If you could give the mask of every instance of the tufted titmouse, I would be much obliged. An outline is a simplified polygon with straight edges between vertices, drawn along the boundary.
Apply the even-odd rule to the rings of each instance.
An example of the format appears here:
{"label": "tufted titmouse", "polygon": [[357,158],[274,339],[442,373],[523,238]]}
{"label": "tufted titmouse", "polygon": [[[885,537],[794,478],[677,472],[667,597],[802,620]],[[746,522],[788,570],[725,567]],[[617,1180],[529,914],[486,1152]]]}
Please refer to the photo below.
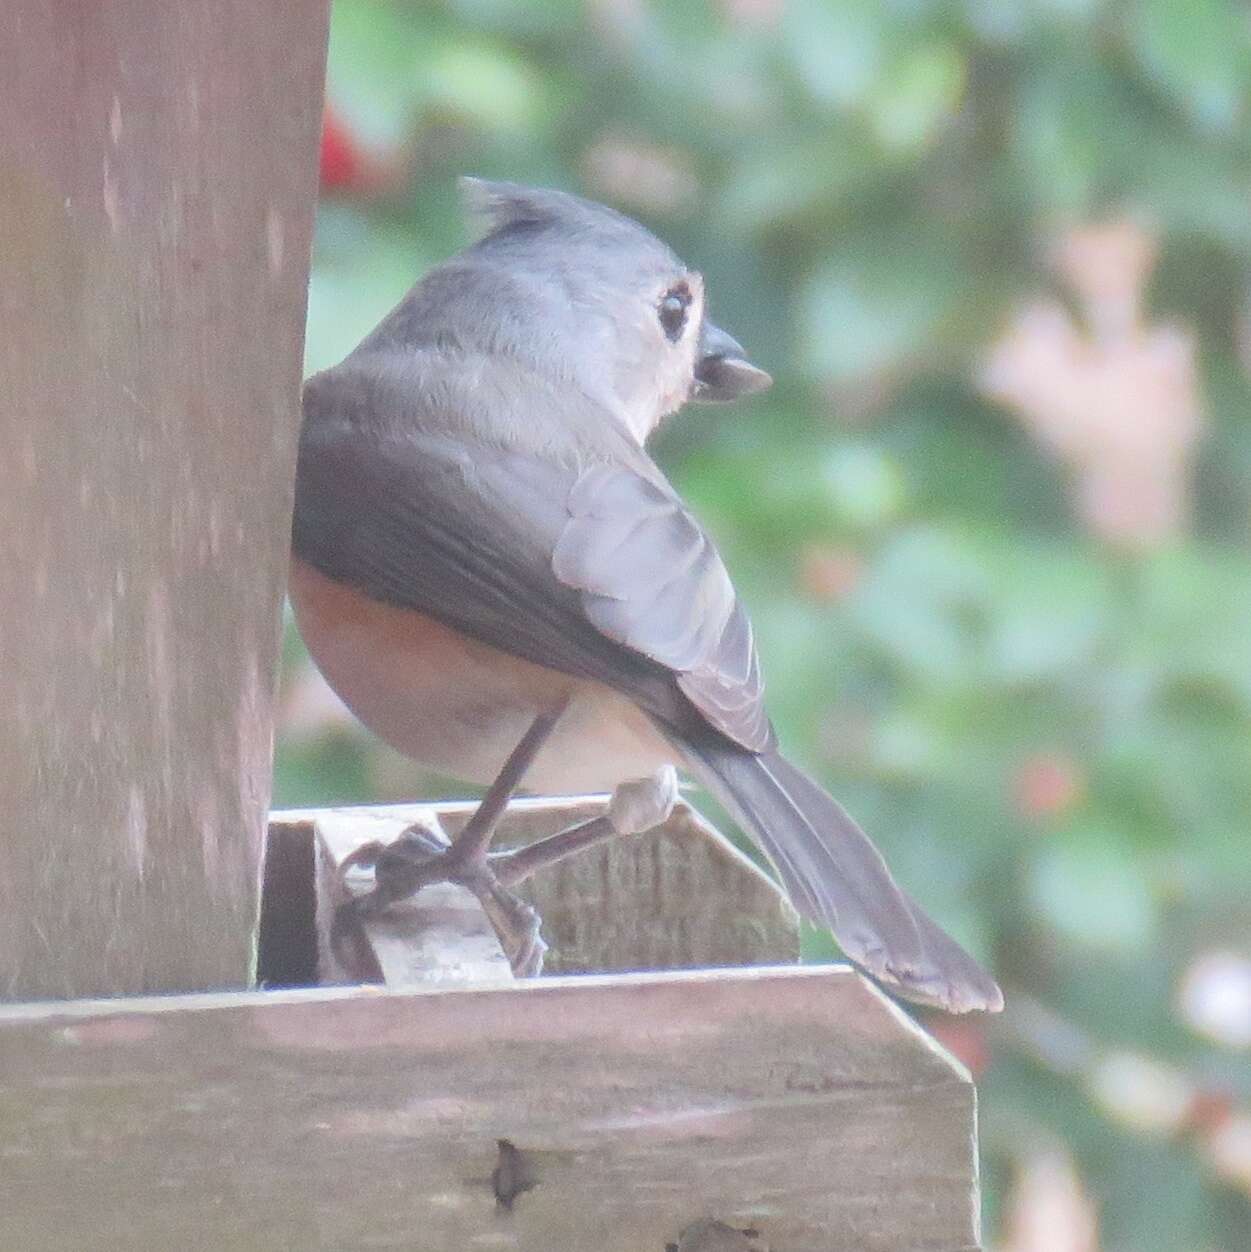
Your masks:
{"label": "tufted titmouse", "polygon": [[291,598],[308,649],[330,683],[362,721],[401,752],[449,774],[484,784],[501,777],[547,792],[603,791],[683,767],[704,783],[767,854],[800,913],[831,930],[849,958],[902,996],[956,1011],[998,1009],[1003,1001],[993,980],[896,885],[876,848],[834,800],[780,754],[767,714],[752,629],[715,546],[643,447],[650,432],[689,399],[726,402],[771,382],[705,314],[703,281],[650,233],[619,213],[565,193],[465,179],[466,199],[486,229],[477,243],[430,272],[343,362],[307,381],[296,490]]}

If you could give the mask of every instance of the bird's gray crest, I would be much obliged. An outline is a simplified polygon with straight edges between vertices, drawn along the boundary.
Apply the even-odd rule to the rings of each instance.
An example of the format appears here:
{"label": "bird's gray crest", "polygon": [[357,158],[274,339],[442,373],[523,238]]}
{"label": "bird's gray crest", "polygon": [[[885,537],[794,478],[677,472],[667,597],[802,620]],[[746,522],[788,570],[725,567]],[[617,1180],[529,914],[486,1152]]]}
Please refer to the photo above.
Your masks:
{"label": "bird's gray crest", "polygon": [[483,235],[493,233],[511,225],[547,223],[569,215],[577,203],[576,198],[564,193],[529,187],[510,182],[487,180],[472,176],[463,176],[457,181],[468,221]]}
{"label": "bird's gray crest", "polygon": [[571,237],[582,235],[613,239],[655,254],[676,270],[684,268],[666,244],[633,219],[609,207],[564,191],[531,187],[511,182],[487,180],[471,176],[459,178],[459,189],[470,225],[477,228],[477,238],[487,239],[519,227],[552,227]]}

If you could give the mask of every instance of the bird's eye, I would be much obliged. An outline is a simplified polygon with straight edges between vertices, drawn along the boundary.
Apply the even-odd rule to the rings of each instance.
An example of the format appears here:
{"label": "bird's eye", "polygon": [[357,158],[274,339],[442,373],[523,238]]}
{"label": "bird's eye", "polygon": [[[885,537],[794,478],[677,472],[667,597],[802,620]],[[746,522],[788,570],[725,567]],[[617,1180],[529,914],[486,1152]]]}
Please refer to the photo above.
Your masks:
{"label": "bird's eye", "polygon": [[672,342],[676,342],[684,330],[687,319],[687,311],[691,298],[689,292],[683,287],[671,289],[662,299],[658,307],[658,316],[665,335]]}

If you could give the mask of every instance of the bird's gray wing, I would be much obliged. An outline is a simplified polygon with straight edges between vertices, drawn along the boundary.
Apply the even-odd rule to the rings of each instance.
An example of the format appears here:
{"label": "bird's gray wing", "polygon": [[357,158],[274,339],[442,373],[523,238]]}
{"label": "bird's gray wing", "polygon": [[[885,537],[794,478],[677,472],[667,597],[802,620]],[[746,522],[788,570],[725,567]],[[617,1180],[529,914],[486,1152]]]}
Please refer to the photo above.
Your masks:
{"label": "bird's gray wing", "polygon": [[647,479],[626,465],[597,464],[582,472],[569,492],[566,506],[570,517],[559,535],[551,563],[557,579],[580,592],[583,612],[603,634],[675,671],[678,686],[712,726],[740,745],[758,752],[771,745],[771,732],[763,705],[763,683],[751,626],[713,542],[667,484]]}
{"label": "bird's gray wing", "polygon": [[301,440],[293,539],[296,553],[327,575],[383,601],[417,609],[481,641],[528,660],[621,689],[663,723],[688,735],[716,731],[751,751],[761,750],[774,742],[762,702],[762,684],[749,624],[712,543],[657,472],[652,482],[630,468],[558,460],[515,449],[415,430],[368,432],[336,422],[309,423]]}

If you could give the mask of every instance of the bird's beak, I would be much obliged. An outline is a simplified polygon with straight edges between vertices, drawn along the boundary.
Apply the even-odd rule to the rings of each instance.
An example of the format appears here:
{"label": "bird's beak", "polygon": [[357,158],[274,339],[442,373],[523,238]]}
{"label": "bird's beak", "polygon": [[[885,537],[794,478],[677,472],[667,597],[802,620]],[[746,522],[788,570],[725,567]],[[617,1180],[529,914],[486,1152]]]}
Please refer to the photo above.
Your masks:
{"label": "bird's beak", "polygon": [[700,353],[694,372],[694,380],[690,397],[693,401],[714,403],[727,402],[766,390],[772,383],[771,375],[748,362],[743,348],[732,336],[709,321],[705,321],[701,334]]}

